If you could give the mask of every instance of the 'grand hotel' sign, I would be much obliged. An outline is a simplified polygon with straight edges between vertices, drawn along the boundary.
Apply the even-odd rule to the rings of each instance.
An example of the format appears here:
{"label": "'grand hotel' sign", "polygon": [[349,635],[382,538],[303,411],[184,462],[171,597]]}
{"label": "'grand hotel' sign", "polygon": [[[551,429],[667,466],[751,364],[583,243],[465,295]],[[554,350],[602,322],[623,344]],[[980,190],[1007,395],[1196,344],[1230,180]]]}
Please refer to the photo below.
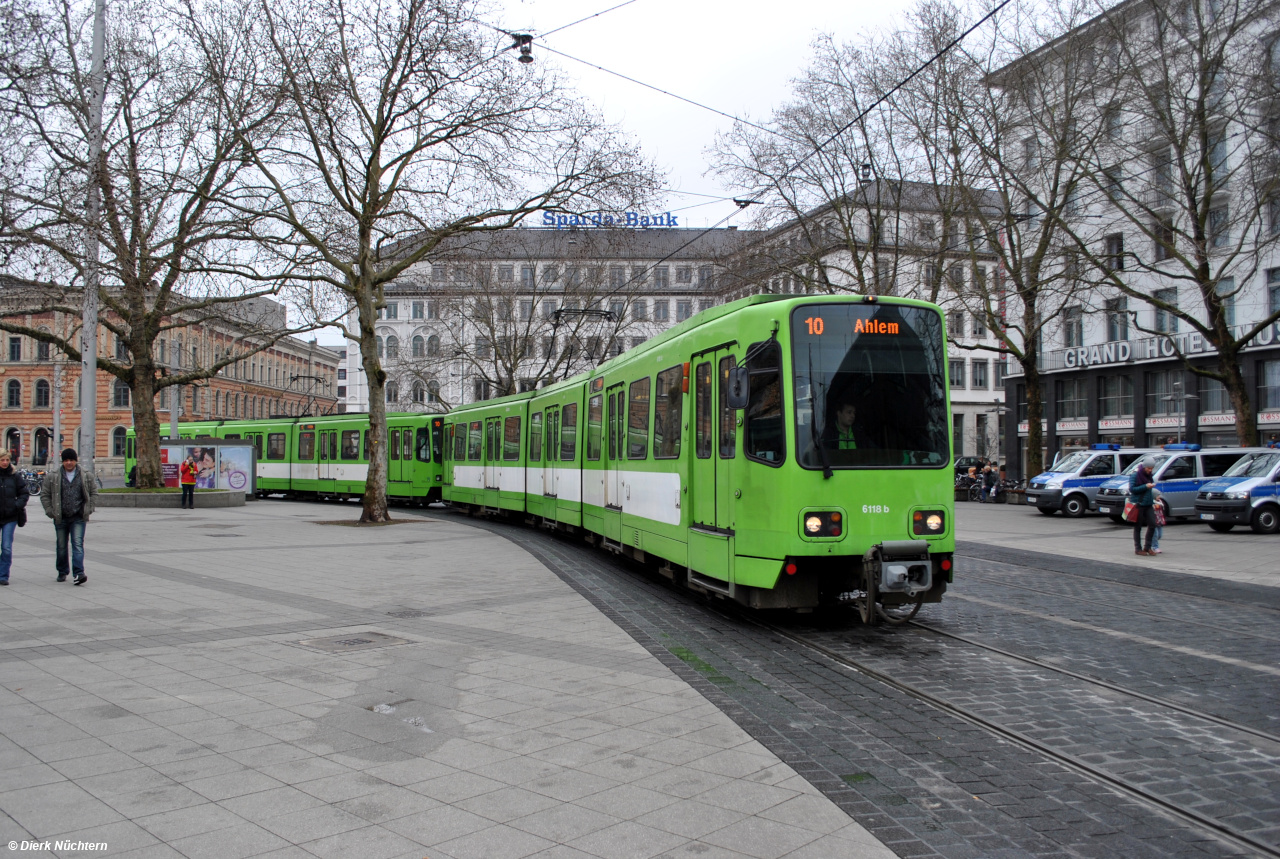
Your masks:
{"label": "'grand hotel' sign", "polygon": [[[1135,341],[1116,341],[1090,346],[1072,348],[1049,353],[1047,370],[1074,369],[1174,358],[1177,354],[1188,355],[1212,353],[1216,350],[1201,334],[1194,332],[1174,335],[1163,335]],[[1245,348],[1265,347],[1280,343],[1280,322],[1260,332]]]}

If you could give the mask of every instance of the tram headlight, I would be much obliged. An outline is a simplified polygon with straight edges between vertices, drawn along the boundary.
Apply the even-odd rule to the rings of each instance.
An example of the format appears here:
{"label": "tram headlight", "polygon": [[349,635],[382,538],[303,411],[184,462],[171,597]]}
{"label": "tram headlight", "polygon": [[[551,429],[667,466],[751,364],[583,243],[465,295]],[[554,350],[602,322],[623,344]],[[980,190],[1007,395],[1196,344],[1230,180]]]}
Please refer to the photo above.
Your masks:
{"label": "tram headlight", "polygon": [[923,510],[914,512],[912,516],[912,535],[929,536],[937,536],[945,533],[945,511],[939,510]]}
{"label": "tram headlight", "polygon": [[820,511],[816,512],[804,512],[802,526],[804,536],[810,538],[827,538],[840,537],[843,532],[843,514],[838,511]]}

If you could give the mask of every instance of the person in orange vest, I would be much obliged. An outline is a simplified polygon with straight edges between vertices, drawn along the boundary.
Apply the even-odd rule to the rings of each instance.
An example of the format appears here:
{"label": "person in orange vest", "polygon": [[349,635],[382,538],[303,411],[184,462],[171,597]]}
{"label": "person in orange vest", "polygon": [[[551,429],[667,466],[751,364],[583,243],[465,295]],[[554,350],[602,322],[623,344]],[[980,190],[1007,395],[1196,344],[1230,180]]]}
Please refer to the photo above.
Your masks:
{"label": "person in orange vest", "polygon": [[180,485],[182,493],[182,499],[181,507],[185,509],[194,509],[194,491],[196,484],[199,467],[192,456],[188,456],[180,466]]}

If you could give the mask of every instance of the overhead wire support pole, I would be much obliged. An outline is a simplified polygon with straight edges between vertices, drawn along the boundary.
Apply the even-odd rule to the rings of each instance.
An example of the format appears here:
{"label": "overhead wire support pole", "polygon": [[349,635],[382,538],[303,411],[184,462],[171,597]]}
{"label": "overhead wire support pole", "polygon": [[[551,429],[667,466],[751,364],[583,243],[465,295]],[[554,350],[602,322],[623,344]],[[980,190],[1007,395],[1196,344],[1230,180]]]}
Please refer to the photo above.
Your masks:
{"label": "overhead wire support pole", "polygon": [[84,272],[84,300],[81,337],[82,349],[80,389],[81,395],[81,422],[78,443],[80,461],[92,481],[95,472],[96,440],[98,305],[100,283],[98,234],[101,218],[100,173],[103,145],[102,117],[105,98],[105,46],[106,0],[96,0],[93,33],[91,71],[88,185],[86,207],[86,230]]}

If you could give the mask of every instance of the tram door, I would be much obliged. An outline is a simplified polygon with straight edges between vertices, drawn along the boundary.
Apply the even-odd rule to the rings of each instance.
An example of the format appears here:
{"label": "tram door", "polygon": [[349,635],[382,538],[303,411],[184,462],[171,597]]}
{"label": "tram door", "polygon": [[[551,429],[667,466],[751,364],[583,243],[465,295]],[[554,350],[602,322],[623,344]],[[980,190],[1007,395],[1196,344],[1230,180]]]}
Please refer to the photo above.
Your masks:
{"label": "tram door", "polygon": [[485,505],[497,507],[498,503],[499,475],[502,440],[502,419],[496,417],[486,418],[485,425],[483,497]]}
{"label": "tram door", "polygon": [[725,402],[729,372],[735,365],[735,359],[726,349],[693,356],[694,412],[694,453],[690,471],[692,506],[689,536],[689,566],[694,571],[713,578],[728,581],[731,549],[730,473],[736,453],[737,415]]}
{"label": "tram door", "polygon": [[337,454],[337,432],[331,430],[319,432],[319,454],[317,492],[322,495],[332,494],[335,490],[335,480],[333,472],[333,462]]}
{"label": "tram door", "polygon": [[606,422],[605,467],[604,536],[610,540],[621,541],[621,516],[623,505],[623,493],[625,462],[625,385],[619,384],[609,388],[606,392],[607,417]]}
{"label": "tram door", "polygon": [[[546,410],[545,426],[546,430],[544,449],[543,486],[543,495],[553,499],[557,498],[557,462],[560,452],[560,412],[558,407],[553,407]],[[547,509],[553,519],[556,505],[552,503]]]}

